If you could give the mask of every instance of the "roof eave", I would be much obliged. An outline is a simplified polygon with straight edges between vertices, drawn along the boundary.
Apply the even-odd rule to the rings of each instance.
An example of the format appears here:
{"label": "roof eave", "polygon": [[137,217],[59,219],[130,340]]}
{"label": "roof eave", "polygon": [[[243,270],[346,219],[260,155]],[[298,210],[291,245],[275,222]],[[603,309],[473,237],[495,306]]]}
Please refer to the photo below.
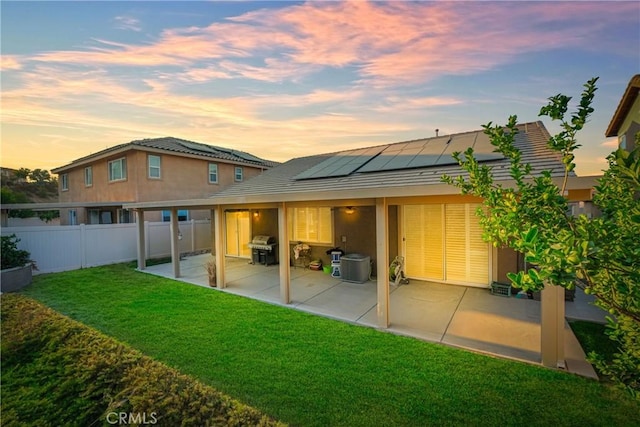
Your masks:
{"label": "roof eave", "polygon": [[[195,208],[208,209],[220,205],[251,205],[285,203],[302,202],[314,202],[326,200],[346,200],[413,197],[459,195],[461,190],[448,184],[443,183],[439,184],[393,187],[395,186],[361,189],[311,191],[287,193],[219,197],[215,196],[204,199],[127,203],[122,206],[126,209],[153,210],[172,208]],[[596,176],[568,177],[566,190],[593,189],[602,175]],[[515,187],[515,180],[506,180],[499,183],[505,188]],[[562,183],[563,177],[557,177],[552,179],[559,187]]]}
{"label": "roof eave", "polygon": [[637,97],[640,91],[640,74],[636,74],[630,81],[621,99],[613,116],[605,133],[605,137],[611,137],[618,136],[619,130],[627,116]]}
{"label": "roof eave", "polygon": [[76,168],[85,166],[106,158],[110,158],[128,151],[139,151],[163,154],[168,154],[181,157],[197,159],[220,163],[251,167],[263,170],[269,169],[273,167],[266,164],[261,164],[224,159],[212,156],[199,155],[154,147],[147,147],[131,143],[112,151],[105,151],[97,153],[94,155],[87,156],[71,163],[51,170],[52,173],[59,174]]}

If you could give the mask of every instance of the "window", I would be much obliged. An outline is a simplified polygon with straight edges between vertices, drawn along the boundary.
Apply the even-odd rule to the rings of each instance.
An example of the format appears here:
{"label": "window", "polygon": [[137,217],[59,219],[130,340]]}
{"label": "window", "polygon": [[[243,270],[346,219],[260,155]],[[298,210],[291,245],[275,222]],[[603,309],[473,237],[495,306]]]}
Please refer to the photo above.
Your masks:
{"label": "window", "polygon": [[118,209],[117,214],[118,212],[118,223],[134,223],[133,218],[132,211],[128,209]]}
{"label": "window", "polygon": [[90,166],[85,168],[84,172],[85,186],[87,186],[88,187],[93,185],[93,178],[92,167]]}
{"label": "window", "polygon": [[482,228],[476,215],[477,204],[430,204],[426,205],[403,205],[403,215],[405,270],[407,276],[420,279],[442,281],[449,283],[473,285],[488,285],[490,281],[490,245],[482,240]]}
{"label": "window", "polygon": [[90,209],[89,211],[88,209],[89,224],[100,224],[100,211],[96,209]]}
{"label": "window", "polygon": [[235,167],[235,181],[238,182],[243,181],[243,168],[241,167]]}
{"label": "window", "polygon": [[68,211],[69,217],[69,225],[78,225],[77,222],[77,213],[75,209]]}
{"label": "window", "polygon": [[[188,210],[178,210],[178,221],[188,221]],[[165,222],[170,222],[171,215],[171,211],[165,210],[163,211],[162,212],[162,221]]]}
{"label": "window", "polygon": [[322,243],[330,245],[333,244],[333,229],[332,212],[330,207],[307,207],[305,208],[291,208],[288,214],[290,235],[292,241],[301,241],[311,243]]}
{"label": "window", "polygon": [[111,161],[108,163],[108,167],[109,181],[117,181],[126,179],[126,158],[122,158],[117,160]]}
{"label": "window", "polygon": [[69,189],[69,187],[68,174],[62,174],[60,177],[61,183],[61,187],[62,191],[68,191]]}
{"label": "window", "polygon": [[626,134],[624,134],[619,136],[619,148],[626,150],[627,148],[626,138]]}
{"label": "window", "polygon": [[112,224],[112,212],[108,211],[101,211],[100,214],[100,223],[103,224]]}
{"label": "window", "polygon": [[208,182],[212,184],[217,184],[218,182],[218,165],[214,163],[209,163],[208,168],[208,173],[209,179],[208,177]]}
{"label": "window", "polygon": [[150,178],[157,179],[161,178],[161,160],[160,156],[154,155],[148,155],[148,177]]}

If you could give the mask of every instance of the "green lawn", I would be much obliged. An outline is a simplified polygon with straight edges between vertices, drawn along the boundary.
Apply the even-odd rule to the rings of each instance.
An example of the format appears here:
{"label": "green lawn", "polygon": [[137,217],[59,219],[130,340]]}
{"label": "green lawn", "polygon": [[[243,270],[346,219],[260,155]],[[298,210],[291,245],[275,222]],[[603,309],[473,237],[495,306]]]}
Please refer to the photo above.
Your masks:
{"label": "green lawn", "polygon": [[25,293],[69,316],[125,342],[151,356],[287,423],[306,426],[514,425],[623,426],[639,425],[640,404],[622,392],[591,380],[522,363],[498,359],[382,332],[134,271],[126,264],[38,276]]}

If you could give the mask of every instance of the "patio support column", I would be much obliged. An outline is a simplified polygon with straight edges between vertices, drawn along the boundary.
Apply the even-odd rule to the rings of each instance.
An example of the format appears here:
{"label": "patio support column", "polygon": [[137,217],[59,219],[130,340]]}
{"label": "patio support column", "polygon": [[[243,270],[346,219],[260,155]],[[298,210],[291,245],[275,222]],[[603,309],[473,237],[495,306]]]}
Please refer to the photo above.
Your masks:
{"label": "patio support column", "polygon": [[145,245],[146,241],[145,233],[144,212],[143,210],[136,210],[137,220],[136,227],[137,225],[137,266],[138,270],[144,270],[146,267],[146,249]]}
{"label": "patio support column", "polygon": [[225,218],[223,206],[217,206],[215,210],[212,210],[213,214],[213,224],[212,228],[214,236],[214,245],[212,249],[212,253],[215,253],[216,275],[216,286],[218,289],[222,289],[226,287],[225,276],[225,247],[224,240]]}
{"label": "patio support column", "polygon": [[389,277],[387,266],[389,257],[388,230],[388,206],[386,198],[378,198],[376,201],[376,241],[377,275],[377,314],[378,326],[382,328],[388,328],[390,324],[389,313],[390,306],[389,305],[390,300]]}
{"label": "patio support column", "polygon": [[178,214],[177,209],[173,208],[172,207],[170,217],[170,231],[171,253],[173,272],[173,276],[176,278],[180,277],[180,261],[179,238],[179,233]]}
{"label": "patio support column", "polygon": [[544,288],[541,292],[541,354],[543,366],[555,368],[565,368],[564,342],[565,304],[565,288],[558,286],[554,286],[546,284]]}
{"label": "patio support column", "polygon": [[287,210],[286,204],[283,202],[278,208],[278,223],[279,243],[278,247],[279,253],[279,267],[280,289],[280,297],[283,304],[290,304],[290,263],[289,236]]}

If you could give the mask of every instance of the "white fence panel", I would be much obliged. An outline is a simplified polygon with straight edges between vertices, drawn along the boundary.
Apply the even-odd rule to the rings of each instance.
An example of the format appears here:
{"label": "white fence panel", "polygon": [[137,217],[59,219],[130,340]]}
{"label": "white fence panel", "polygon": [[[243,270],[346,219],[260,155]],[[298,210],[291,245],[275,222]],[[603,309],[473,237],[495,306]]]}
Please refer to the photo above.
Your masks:
{"label": "white fence panel", "polygon": [[169,222],[150,222],[145,223],[146,249],[148,258],[154,258],[170,256],[171,252],[170,233]]}
{"label": "white fence panel", "polygon": [[89,267],[134,260],[137,257],[136,224],[118,224],[116,225],[90,225],[86,226],[84,236],[85,258],[83,261],[83,267]]}
{"label": "white fence panel", "polygon": [[57,272],[82,268],[82,245],[81,226],[61,226],[57,227],[47,226],[45,227],[25,227],[3,228],[2,235],[9,235],[14,234],[19,238],[18,247],[30,252],[32,261],[34,260],[38,269],[33,274]]}
{"label": "white fence panel", "polygon": [[[3,227],[1,231],[2,236],[14,234],[20,239],[17,247],[29,251],[38,268],[33,274],[50,273],[135,260],[137,256],[137,224],[109,224],[103,225],[56,226],[32,227]],[[180,252],[202,251],[211,249],[211,225],[209,220],[192,221],[180,222],[179,228],[182,238],[180,242]],[[170,230],[168,222],[146,222],[145,227],[147,258],[170,256]]]}

